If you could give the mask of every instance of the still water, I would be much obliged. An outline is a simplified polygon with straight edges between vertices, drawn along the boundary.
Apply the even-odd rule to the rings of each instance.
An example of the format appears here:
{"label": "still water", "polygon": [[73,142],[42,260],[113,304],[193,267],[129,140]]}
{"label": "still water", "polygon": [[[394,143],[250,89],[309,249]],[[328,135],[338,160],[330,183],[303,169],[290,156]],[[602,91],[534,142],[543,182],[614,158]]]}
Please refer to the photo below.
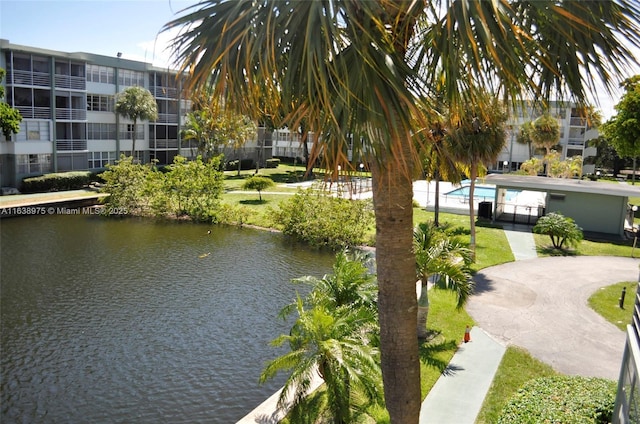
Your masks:
{"label": "still water", "polygon": [[279,235],[255,230],[211,227],[184,223],[158,223],[142,220],[110,220],[89,216],[47,216],[5,219],[0,222],[1,423],[234,423],[283,385],[284,376],[260,386],[257,381],[265,362],[283,352],[268,345],[270,340],[289,329],[290,324],[276,318],[280,308],[294,299],[296,290],[305,290],[289,281],[304,274],[320,276],[329,272],[334,256],[291,245]]}

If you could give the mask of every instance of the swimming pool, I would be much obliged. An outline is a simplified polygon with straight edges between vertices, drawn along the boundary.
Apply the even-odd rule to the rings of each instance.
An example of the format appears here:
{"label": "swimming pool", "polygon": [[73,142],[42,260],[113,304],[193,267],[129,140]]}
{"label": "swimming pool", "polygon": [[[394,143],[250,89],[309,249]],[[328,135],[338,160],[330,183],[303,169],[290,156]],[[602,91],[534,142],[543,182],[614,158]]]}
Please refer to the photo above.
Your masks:
{"label": "swimming pool", "polygon": [[[495,186],[488,186],[476,185],[474,191],[474,199],[482,199],[486,201],[493,201],[495,198]],[[460,197],[465,199],[469,199],[469,194],[470,186],[463,186],[449,192],[445,193],[445,196],[451,196]],[[506,190],[506,194],[505,197],[506,201],[511,201],[522,191],[518,190]]]}

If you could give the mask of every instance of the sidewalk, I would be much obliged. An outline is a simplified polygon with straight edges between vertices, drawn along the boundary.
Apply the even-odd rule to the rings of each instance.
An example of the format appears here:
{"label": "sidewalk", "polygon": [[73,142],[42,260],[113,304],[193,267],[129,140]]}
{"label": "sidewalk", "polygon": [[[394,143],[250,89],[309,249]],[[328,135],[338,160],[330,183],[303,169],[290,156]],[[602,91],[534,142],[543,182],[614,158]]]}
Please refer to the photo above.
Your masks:
{"label": "sidewalk", "polygon": [[[504,345],[495,340],[479,327],[473,327],[471,333],[471,342],[462,344],[455,353],[450,363],[422,403],[419,424],[474,424],[506,349]],[[503,227],[516,261],[537,258],[537,253],[530,227],[508,224]]]}
{"label": "sidewalk", "polygon": [[473,327],[471,331],[471,341],[460,346],[448,366],[422,403],[419,424],[470,424],[474,423],[506,349],[478,327]]}

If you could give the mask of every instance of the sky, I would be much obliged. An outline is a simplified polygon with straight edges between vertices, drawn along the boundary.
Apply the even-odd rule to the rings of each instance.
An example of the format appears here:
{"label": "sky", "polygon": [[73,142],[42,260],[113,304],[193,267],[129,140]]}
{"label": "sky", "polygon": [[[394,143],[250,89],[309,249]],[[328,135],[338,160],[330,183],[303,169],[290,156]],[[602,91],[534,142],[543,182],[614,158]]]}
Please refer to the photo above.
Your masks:
{"label": "sky", "polygon": [[[0,0],[0,38],[7,39],[10,43],[66,52],[85,52],[115,57],[120,51],[123,58],[151,63],[161,67],[169,66],[173,63],[168,45],[175,34],[170,32],[159,33],[165,24],[178,16],[181,10],[197,3],[197,0]],[[614,105],[618,103],[622,91],[610,95],[602,88],[592,95],[591,101],[602,113],[606,120],[615,114]],[[640,65],[625,77],[640,73]],[[636,55],[640,63],[640,49]]]}

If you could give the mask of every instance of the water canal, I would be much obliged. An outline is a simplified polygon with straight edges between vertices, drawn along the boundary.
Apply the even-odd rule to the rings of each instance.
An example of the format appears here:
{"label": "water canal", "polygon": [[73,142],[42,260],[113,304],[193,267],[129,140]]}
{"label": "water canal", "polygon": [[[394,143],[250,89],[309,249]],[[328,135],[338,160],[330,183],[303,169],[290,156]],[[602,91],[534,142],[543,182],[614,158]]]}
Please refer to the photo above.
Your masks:
{"label": "water canal", "polygon": [[291,325],[275,318],[279,309],[293,299],[298,288],[288,281],[301,275],[322,275],[330,270],[333,256],[290,244],[277,234],[247,229],[213,227],[207,235],[208,226],[180,223],[158,223],[142,220],[108,220],[91,216],[44,216],[7,219],[0,221],[1,423],[42,423],[83,422],[116,423],[234,423],[280,387],[285,376],[260,386],[257,381],[265,362],[280,353],[268,344],[276,335],[287,332]]}

